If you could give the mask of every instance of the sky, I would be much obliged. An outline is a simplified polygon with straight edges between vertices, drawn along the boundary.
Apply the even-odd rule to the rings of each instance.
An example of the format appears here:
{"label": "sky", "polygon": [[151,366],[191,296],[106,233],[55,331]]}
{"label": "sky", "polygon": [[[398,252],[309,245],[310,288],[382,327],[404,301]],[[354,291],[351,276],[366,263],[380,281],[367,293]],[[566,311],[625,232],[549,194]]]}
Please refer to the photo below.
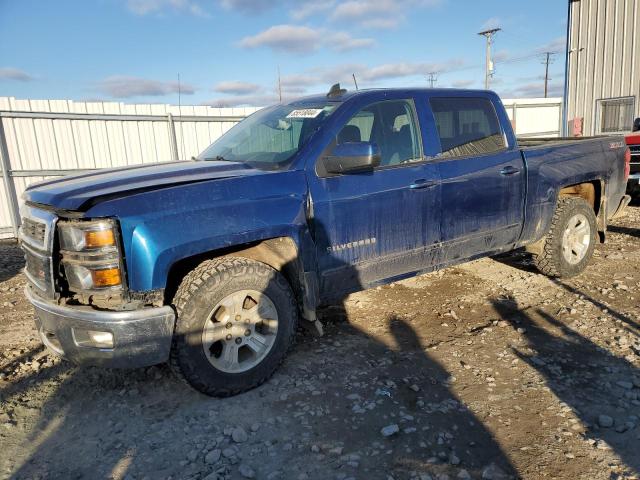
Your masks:
{"label": "sky", "polygon": [[261,106],[277,102],[281,93],[284,101],[308,94],[327,92],[332,84],[339,82],[348,89],[354,89],[353,74],[360,88],[401,87],[427,87],[432,73],[437,87],[484,88],[485,40],[478,32],[500,26],[493,45],[495,70],[490,87],[504,98],[543,97],[544,88],[544,52],[555,52],[551,55],[549,96],[563,95],[567,1],[541,0],[273,0],[0,0],[0,96],[12,96],[23,99],[59,99],[224,106]]}

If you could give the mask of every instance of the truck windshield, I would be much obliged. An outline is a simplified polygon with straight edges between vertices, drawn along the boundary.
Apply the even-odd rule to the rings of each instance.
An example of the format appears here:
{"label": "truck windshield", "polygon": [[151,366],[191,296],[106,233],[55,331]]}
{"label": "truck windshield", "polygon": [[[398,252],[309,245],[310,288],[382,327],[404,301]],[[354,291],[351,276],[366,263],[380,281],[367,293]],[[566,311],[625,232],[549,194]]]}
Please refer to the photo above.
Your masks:
{"label": "truck windshield", "polygon": [[253,167],[265,170],[284,170],[288,168],[293,158],[311,136],[334,111],[338,107],[337,103],[312,106],[279,105],[266,108],[257,112],[239,123],[217,140],[202,153],[198,158],[210,161],[214,160],[246,163]]}

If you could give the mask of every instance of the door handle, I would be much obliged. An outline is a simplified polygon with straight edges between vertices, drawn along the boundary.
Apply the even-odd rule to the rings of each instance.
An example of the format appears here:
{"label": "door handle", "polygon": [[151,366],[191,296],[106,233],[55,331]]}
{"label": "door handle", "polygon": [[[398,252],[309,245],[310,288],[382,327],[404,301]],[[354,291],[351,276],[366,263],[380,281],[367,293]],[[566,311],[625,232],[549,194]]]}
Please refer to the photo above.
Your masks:
{"label": "door handle", "polygon": [[507,176],[514,175],[520,173],[519,169],[512,166],[508,166],[504,168],[500,171],[500,175]]}
{"label": "door handle", "polygon": [[412,190],[413,190],[432,188],[438,185],[436,181],[429,181],[425,179],[418,179],[420,180],[416,180],[408,187]]}

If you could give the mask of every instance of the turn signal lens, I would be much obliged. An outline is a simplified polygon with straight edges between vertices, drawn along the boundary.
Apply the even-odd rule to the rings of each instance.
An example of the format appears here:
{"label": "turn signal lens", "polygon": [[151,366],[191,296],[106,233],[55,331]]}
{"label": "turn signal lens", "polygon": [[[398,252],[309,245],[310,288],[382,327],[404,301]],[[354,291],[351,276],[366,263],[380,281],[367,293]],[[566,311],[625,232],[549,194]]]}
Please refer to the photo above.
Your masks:
{"label": "turn signal lens", "polygon": [[115,286],[119,286],[121,283],[121,277],[119,268],[110,268],[108,269],[96,270],[92,270],[91,273],[94,288],[102,288]]}
{"label": "turn signal lens", "polygon": [[111,246],[115,246],[115,238],[113,230],[109,229],[110,230],[101,230],[85,231],[85,248],[90,248],[88,249],[107,247]]}
{"label": "turn signal lens", "polygon": [[117,248],[115,230],[116,228],[115,221],[106,219],[95,221],[61,221],[58,225],[60,236],[61,249],[70,252],[96,251],[96,250]]}

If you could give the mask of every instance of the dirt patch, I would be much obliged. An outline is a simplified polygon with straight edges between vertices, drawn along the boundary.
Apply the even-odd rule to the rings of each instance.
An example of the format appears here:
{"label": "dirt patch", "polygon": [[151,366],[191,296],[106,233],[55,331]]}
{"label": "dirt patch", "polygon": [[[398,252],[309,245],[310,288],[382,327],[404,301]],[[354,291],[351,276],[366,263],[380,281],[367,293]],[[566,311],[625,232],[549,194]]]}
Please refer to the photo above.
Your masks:
{"label": "dirt patch", "polygon": [[32,323],[32,310],[23,297],[22,254],[14,244],[0,244],[0,445],[0,477],[14,478],[219,479],[243,478],[288,479],[408,479],[521,478],[606,479],[639,478],[640,466],[640,208],[635,207],[612,227],[607,244],[597,248],[596,257],[586,273],[571,281],[554,281],[535,273],[526,254],[518,253],[487,259],[358,294],[323,312],[327,335],[319,339],[300,333],[296,349],[275,376],[260,389],[225,400],[206,398],[175,380],[163,365],[135,371],[79,369],[50,355],[41,347]]}

